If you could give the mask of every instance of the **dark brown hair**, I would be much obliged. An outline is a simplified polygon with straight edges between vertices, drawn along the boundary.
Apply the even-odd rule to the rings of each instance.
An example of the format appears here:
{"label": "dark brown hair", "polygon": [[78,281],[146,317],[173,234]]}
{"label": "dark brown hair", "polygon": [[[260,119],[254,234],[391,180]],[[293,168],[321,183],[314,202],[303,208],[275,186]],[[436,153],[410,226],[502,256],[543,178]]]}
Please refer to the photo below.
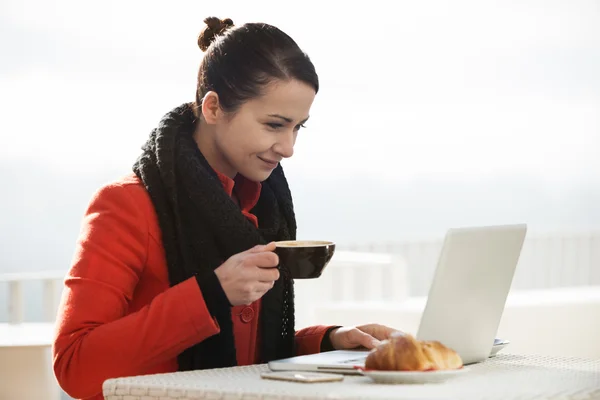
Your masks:
{"label": "dark brown hair", "polygon": [[198,116],[204,94],[210,91],[217,92],[222,110],[234,113],[242,103],[260,95],[264,86],[275,80],[299,80],[311,86],[317,93],[319,88],[318,76],[312,62],[291,37],[274,26],[262,23],[250,23],[234,27],[232,19],[220,19],[216,17],[209,17],[204,20],[206,26],[199,35],[198,44],[201,50],[206,51],[199,68],[195,108]]}

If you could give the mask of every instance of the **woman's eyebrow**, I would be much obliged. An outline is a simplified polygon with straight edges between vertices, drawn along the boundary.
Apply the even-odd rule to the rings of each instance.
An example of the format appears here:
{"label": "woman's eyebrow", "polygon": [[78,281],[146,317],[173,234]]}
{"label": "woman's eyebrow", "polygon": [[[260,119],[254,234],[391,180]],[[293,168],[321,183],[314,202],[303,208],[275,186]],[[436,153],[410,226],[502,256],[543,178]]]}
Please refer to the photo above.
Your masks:
{"label": "woman's eyebrow", "polygon": [[[288,117],[283,116],[279,114],[270,114],[267,116],[272,117],[273,117],[281,119],[289,123],[293,123],[293,119]],[[302,121],[299,123],[302,124],[306,122],[309,118],[310,117],[307,117]]]}

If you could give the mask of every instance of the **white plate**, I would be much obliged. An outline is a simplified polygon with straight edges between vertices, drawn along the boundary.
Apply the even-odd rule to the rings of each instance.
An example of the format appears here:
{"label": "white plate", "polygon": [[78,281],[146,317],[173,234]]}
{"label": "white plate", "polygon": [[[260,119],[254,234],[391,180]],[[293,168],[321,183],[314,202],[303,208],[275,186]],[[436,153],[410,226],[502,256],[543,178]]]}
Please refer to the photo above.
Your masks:
{"label": "white plate", "polygon": [[435,383],[442,382],[447,380],[464,374],[468,372],[468,368],[463,367],[463,368],[456,370],[424,371],[376,371],[360,370],[361,374],[370,378],[376,383],[391,384],[414,384]]}

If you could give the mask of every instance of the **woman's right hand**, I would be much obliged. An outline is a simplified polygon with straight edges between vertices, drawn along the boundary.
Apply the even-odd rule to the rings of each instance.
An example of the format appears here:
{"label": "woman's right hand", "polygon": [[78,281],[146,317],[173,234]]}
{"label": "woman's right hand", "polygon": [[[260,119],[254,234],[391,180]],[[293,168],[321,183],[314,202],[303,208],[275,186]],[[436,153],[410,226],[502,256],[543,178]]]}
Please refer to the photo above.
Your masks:
{"label": "woman's right hand", "polygon": [[275,281],[279,278],[279,271],[277,267],[279,263],[279,258],[274,252],[276,246],[274,242],[264,245],[259,245],[241,253],[236,254],[231,257],[214,271],[229,301],[233,306],[242,305],[248,305],[259,299],[274,286]]}

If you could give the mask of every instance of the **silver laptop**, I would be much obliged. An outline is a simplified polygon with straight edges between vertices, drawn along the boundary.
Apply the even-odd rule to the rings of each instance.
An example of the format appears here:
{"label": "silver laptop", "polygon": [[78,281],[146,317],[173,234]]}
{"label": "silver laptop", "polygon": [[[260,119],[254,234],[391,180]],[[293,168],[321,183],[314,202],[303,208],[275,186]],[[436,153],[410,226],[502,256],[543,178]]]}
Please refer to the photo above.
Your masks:
{"label": "silver laptop", "polygon": [[[526,224],[462,228],[451,229],[447,232],[416,337],[420,340],[437,340],[458,352],[465,365],[480,362],[490,357],[493,346],[502,344],[495,338],[520,255],[527,229]],[[362,366],[368,354],[364,349],[327,352],[272,361],[268,364],[271,370],[302,370],[345,373],[356,373],[355,366]]]}

